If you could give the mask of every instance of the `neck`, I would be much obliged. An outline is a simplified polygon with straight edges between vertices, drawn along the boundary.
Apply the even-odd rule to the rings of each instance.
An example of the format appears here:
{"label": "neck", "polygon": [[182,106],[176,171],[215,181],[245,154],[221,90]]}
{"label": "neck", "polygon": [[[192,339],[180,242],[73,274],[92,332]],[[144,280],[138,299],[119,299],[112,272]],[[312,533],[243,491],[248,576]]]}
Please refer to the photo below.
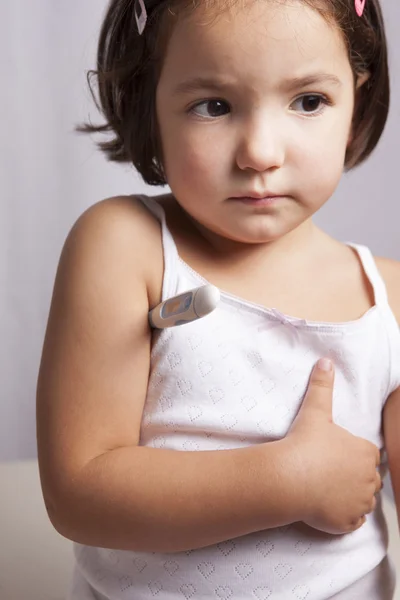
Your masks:
{"label": "neck", "polygon": [[208,229],[187,215],[194,227],[200,234],[212,254],[214,259],[223,262],[234,262],[236,265],[250,261],[267,261],[270,266],[292,263],[294,267],[300,264],[313,253],[322,236],[326,236],[314,223],[311,218],[304,222],[300,226],[277,239],[268,242],[258,243],[244,243],[224,237]]}

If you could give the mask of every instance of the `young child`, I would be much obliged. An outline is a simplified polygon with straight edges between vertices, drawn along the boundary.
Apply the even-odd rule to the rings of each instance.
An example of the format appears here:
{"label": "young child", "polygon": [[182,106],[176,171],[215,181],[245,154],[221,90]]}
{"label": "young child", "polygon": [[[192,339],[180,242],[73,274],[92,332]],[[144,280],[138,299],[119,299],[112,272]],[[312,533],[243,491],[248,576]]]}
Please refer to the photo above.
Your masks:
{"label": "young child", "polygon": [[[379,0],[210,1],[111,0],[100,35],[97,77],[105,125],[86,127],[87,131],[113,131],[113,138],[101,145],[110,160],[132,162],[149,185],[170,185],[171,195],[110,198],[93,206],[76,222],[63,248],[55,284],[38,383],[38,450],[43,493],[50,519],[61,534],[75,541],[76,567],[69,600],[186,600],[325,600],[329,598],[387,600],[393,597],[394,577],[387,556],[387,531],[380,500],[381,479],[389,465],[398,507],[400,503],[400,330],[400,263],[386,259],[374,259],[366,246],[336,241],[313,224],[312,217],[332,195],[344,171],[363,163],[378,143],[387,118],[389,93],[386,41]],[[151,333],[147,313],[161,301],[209,282],[221,289],[221,300],[214,313],[188,324]]]}

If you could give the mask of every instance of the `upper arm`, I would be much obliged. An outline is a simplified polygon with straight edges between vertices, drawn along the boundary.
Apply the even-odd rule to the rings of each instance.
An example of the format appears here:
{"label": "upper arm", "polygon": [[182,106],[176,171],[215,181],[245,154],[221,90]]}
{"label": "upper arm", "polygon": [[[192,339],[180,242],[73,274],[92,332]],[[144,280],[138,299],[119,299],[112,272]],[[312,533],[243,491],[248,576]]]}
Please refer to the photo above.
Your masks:
{"label": "upper arm", "polygon": [[[383,416],[383,422],[385,445],[388,457],[389,466],[400,523],[400,388],[397,388],[386,401]],[[389,303],[400,327],[400,262],[388,259],[377,259],[378,266],[385,281],[388,293]]]}
{"label": "upper arm", "polygon": [[37,432],[39,465],[44,496],[49,508],[61,498],[78,471],[93,458],[113,448],[138,444],[141,418],[147,389],[150,361],[151,335],[148,324],[149,297],[159,295],[162,281],[162,254],[159,226],[137,200],[124,198],[105,201],[96,205],[83,214],[72,229],[65,243],[59,263],[43,349],[37,389]]}
{"label": "upper arm", "polygon": [[400,261],[385,258],[377,257],[376,262],[380,272],[385,282],[388,294],[389,303],[400,327]]}
{"label": "upper arm", "polygon": [[397,388],[390,396],[385,404],[383,416],[383,427],[385,443],[388,459],[389,467],[398,514],[399,524],[400,522],[400,388]]}

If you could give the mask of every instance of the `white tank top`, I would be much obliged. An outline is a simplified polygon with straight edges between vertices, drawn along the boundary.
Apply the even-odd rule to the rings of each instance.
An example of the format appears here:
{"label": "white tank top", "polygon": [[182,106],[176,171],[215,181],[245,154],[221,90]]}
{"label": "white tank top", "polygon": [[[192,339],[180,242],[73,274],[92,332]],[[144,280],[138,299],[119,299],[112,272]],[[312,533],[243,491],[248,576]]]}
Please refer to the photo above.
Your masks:
{"label": "white tank top", "polygon": [[[400,336],[398,324],[389,306],[385,286],[369,248],[349,243],[356,250],[375,293],[375,305],[357,320],[343,323],[314,322],[288,316],[221,291],[221,302],[214,312],[198,321],[157,333],[151,356],[151,372],[142,421],[140,444],[150,447],[189,451],[233,449],[280,439],[286,435],[301,404],[312,367],[320,357],[330,356],[335,364],[335,384],[333,404],[334,421],[354,434],[370,441],[382,449],[384,470],[386,463],[382,430],[382,408],[389,394],[400,386]],[[348,535],[331,536],[297,523],[236,538],[202,549],[172,554],[119,551],[75,545],[77,564],[69,598],[75,600],[97,599],[124,600],[209,600],[325,600],[332,597],[347,598],[346,591],[353,585],[351,598],[357,598],[357,581],[361,597],[376,600],[392,599],[393,581],[386,578],[386,592],[378,582],[378,567],[387,555],[388,535],[379,497],[377,508],[362,528]],[[179,257],[175,243],[167,227],[163,209],[153,198],[141,197],[142,201],[161,222],[165,265],[162,296],[163,300],[208,282]]]}

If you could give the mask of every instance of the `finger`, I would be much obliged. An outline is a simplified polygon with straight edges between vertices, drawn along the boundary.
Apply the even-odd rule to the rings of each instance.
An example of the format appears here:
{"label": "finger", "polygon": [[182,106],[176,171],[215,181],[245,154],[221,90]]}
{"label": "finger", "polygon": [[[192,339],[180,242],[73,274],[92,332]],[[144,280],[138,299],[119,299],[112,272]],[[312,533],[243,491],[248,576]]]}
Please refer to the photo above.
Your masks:
{"label": "finger", "polygon": [[319,408],[324,412],[332,419],[332,403],[334,376],[333,363],[328,359],[321,359],[314,367],[310,378],[308,387],[302,405],[301,410],[309,405],[314,409]]}
{"label": "finger", "polygon": [[382,490],[383,486],[383,482],[380,474],[377,471],[376,478],[376,483],[375,490],[376,488],[375,494],[377,494]]}
{"label": "finger", "polygon": [[366,514],[369,514],[373,512],[376,508],[377,504],[377,500],[375,496],[374,496],[371,502],[371,504],[369,510],[366,511]]}
{"label": "finger", "polygon": [[355,531],[359,529],[365,524],[366,520],[366,516],[364,514],[356,523],[352,531]]}
{"label": "finger", "polygon": [[379,466],[381,463],[381,454],[379,448],[376,448],[376,466]]}

